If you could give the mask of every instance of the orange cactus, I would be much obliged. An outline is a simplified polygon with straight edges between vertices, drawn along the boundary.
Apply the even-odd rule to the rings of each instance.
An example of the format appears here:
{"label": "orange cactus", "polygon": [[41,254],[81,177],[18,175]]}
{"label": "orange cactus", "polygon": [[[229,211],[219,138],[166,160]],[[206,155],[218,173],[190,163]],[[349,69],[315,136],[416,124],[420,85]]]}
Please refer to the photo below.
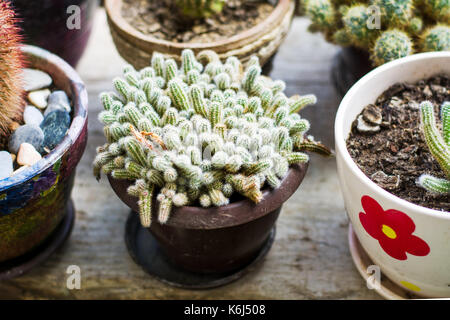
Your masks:
{"label": "orange cactus", "polygon": [[0,0],[0,141],[6,138],[14,122],[20,120],[22,116],[23,106],[23,97],[22,74],[23,60],[22,53],[20,49],[22,38],[20,34],[20,29],[17,25],[17,19],[14,12],[11,7],[9,1],[4,0]]}

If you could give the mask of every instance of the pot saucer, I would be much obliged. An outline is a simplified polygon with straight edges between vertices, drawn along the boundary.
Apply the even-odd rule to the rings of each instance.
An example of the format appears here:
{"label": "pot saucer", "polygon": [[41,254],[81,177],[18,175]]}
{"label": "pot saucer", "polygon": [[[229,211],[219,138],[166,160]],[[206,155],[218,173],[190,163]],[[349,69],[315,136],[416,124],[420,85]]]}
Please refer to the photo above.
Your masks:
{"label": "pot saucer", "polygon": [[65,216],[56,229],[46,240],[31,251],[21,256],[5,262],[0,263],[0,280],[6,280],[20,276],[24,274],[44,261],[60,247],[70,235],[72,231],[75,219],[75,211],[73,201],[69,200]]}
{"label": "pot saucer", "polygon": [[[374,265],[371,259],[361,245],[353,229],[351,223],[349,226],[348,236],[349,246],[353,261],[357,269],[361,275],[366,281],[372,275],[367,273],[367,270],[370,265]],[[386,275],[381,274],[381,283],[379,288],[373,288],[376,292],[386,299],[393,300],[425,299],[414,295],[409,292],[393,282],[385,276]]]}
{"label": "pot saucer", "polygon": [[167,261],[166,257],[161,251],[154,236],[147,230],[141,226],[139,216],[136,212],[131,211],[128,217],[125,229],[125,240],[129,254],[135,262],[143,268],[146,272],[160,281],[175,287],[190,289],[209,289],[225,285],[234,281],[242,277],[256,268],[269,251],[274,241],[276,231],[274,227],[264,245],[256,257],[248,264],[242,268],[232,272],[216,274],[201,274],[195,273],[179,268]]}

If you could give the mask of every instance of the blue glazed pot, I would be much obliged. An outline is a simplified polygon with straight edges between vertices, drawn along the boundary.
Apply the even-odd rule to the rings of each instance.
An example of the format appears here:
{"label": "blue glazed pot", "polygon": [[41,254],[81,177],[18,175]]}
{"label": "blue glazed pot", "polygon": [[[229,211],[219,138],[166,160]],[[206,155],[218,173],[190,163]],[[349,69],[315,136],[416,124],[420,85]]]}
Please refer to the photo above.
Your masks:
{"label": "blue glazed pot", "polygon": [[22,255],[34,248],[47,238],[55,229],[65,215],[74,180],[75,169],[85,149],[87,138],[87,92],[81,79],[72,67],[59,57],[44,50],[33,46],[24,46],[23,50],[29,67],[41,70],[51,75],[56,87],[65,91],[72,100],[73,107],[72,121],[69,131],[60,144],[50,153],[34,165],[25,169],[6,179],[0,180],[0,262],[6,261]]}

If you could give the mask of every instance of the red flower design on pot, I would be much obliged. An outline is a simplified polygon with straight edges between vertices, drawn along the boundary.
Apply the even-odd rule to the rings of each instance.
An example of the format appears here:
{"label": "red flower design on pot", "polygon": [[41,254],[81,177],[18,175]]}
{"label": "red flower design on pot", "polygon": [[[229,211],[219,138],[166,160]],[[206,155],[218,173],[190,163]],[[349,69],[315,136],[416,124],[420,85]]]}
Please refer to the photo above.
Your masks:
{"label": "red flower design on pot", "polygon": [[394,209],[384,210],[378,202],[365,194],[361,199],[362,206],[365,212],[359,212],[359,218],[362,225],[369,235],[378,240],[381,247],[389,256],[399,260],[407,260],[407,253],[418,256],[426,256],[430,251],[428,244],[420,238],[412,234],[415,229],[415,225],[413,221],[409,216],[402,212]]}

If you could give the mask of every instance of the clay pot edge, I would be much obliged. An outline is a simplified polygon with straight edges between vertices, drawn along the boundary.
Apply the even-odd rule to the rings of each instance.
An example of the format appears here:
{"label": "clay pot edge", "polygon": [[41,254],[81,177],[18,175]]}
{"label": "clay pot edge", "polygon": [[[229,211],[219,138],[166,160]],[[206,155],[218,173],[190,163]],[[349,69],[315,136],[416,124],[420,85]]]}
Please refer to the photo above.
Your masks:
{"label": "clay pot edge", "polygon": [[[304,164],[291,166],[287,174],[282,181],[280,187],[273,189],[266,188],[263,192],[263,197],[262,201],[256,204],[247,199],[231,203],[225,206],[219,207],[204,208],[191,206],[179,207],[173,207],[169,221],[167,223],[168,226],[187,229],[214,229],[237,226],[262,217],[280,207],[284,202],[288,200],[297,189],[305,177],[309,163]],[[134,211],[138,212],[137,198],[129,196],[126,192],[126,188],[133,183],[128,180],[117,180],[108,175],[108,179],[114,191],[124,203]],[[157,223],[157,212],[159,207],[154,198],[153,205],[153,211],[152,215],[153,223]]]}
{"label": "clay pot edge", "polygon": [[290,11],[291,0],[280,0],[273,11],[264,21],[253,27],[229,38],[208,43],[181,43],[164,40],[148,35],[142,33],[130,25],[121,15],[122,0],[105,0],[104,4],[110,25],[118,33],[136,46],[146,51],[154,51],[158,47],[164,47],[171,52],[185,49],[200,50],[214,49],[218,53],[235,49],[241,46],[243,42],[250,42],[261,37],[261,35],[267,33],[267,30],[272,30],[274,26],[282,22],[284,17]]}
{"label": "clay pot edge", "polygon": [[[73,116],[71,125],[66,135],[59,145],[34,165],[25,169],[20,173],[0,181],[0,192],[5,191],[35,177],[46,170],[65,154],[81,134],[86,124],[88,115],[87,109],[88,101],[88,97],[86,88],[83,82],[77,73],[70,65],[57,55],[53,54],[48,51],[38,47],[30,45],[23,45],[22,50],[29,62],[29,67],[33,67],[40,63],[51,66],[66,77],[69,87],[60,89],[65,91],[71,97],[73,106]],[[49,72],[52,77],[56,76]],[[46,72],[50,70],[44,68]]]}

